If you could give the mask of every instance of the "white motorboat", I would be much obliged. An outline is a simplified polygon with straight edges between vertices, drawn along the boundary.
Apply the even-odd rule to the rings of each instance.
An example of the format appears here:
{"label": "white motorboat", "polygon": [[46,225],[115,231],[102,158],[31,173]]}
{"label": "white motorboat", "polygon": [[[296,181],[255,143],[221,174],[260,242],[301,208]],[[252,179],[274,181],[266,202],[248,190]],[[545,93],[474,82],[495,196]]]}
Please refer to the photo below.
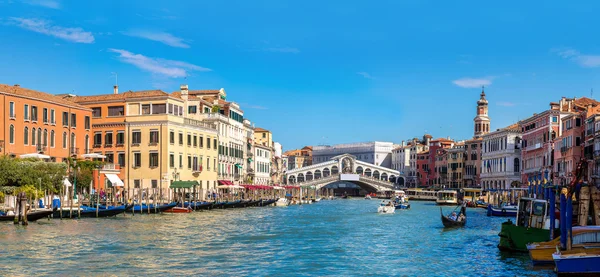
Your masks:
{"label": "white motorboat", "polygon": [[369,195],[366,195],[365,198],[366,200],[370,200],[373,198]]}
{"label": "white motorboat", "polygon": [[395,213],[395,207],[391,201],[382,201],[382,202],[378,208],[378,213],[387,214],[391,214]]}
{"label": "white motorboat", "polygon": [[316,198],[314,201],[314,202],[318,202],[322,200],[322,198],[318,197],[320,198]]}
{"label": "white motorboat", "polygon": [[290,205],[290,201],[289,203],[288,199],[284,198],[279,198],[274,204],[274,206],[281,207],[285,207]]}

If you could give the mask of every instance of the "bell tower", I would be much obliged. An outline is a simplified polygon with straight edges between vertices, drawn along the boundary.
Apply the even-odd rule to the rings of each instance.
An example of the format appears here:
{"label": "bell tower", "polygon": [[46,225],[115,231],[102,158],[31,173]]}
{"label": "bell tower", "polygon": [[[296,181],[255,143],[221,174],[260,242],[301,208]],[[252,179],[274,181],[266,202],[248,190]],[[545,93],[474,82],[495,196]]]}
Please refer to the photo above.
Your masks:
{"label": "bell tower", "polygon": [[490,119],[488,115],[488,102],[485,97],[484,87],[482,87],[482,91],[480,95],[480,99],[477,102],[477,114],[474,120],[474,138],[478,138],[490,132]]}

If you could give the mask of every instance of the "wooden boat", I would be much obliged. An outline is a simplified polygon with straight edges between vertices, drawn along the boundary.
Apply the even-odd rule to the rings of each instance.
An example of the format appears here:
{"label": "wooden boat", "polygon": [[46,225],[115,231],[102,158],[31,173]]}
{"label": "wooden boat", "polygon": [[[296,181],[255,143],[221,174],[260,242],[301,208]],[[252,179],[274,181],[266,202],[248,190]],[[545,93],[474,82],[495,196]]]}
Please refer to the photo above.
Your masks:
{"label": "wooden boat", "polygon": [[[572,228],[572,238],[573,238],[571,251],[563,253],[573,254],[574,253],[591,253],[592,250],[586,248],[591,247],[600,247],[600,226],[576,226]],[[551,255],[556,251],[556,247],[560,245],[560,236],[550,241],[526,244],[529,252],[529,255],[534,265],[547,264],[555,263]],[[596,249],[600,251],[600,248]]]}
{"label": "wooden boat", "polygon": [[110,217],[118,215],[124,213],[133,209],[133,203],[128,205],[114,206],[107,206],[99,205],[98,208],[89,206],[80,206],[78,210],[76,207],[70,208],[63,208],[61,217],[61,211],[57,209],[54,212],[52,216],[55,218],[90,218]]}
{"label": "wooden boat", "polygon": [[499,207],[491,206],[493,205],[488,205],[487,210],[487,216],[506,217],[515,217],[517,214],[518,206],[508,205],[503,205]]}
{"label": "wooden boat", "polygon": [[[28,212],[27,215],[27,221],[30,222],[36,221],[43,218],[46,218],[53,214],[54,211],[50,209],[40,209],[40,210]],[[0,221],[13,221],[14,223],[15,215],[8,215],[2,214],[4,215],[0,215]]]}
{"label": "wooden boat", "polygon": [[489,204],[481,200],[477,200],[475,203],[475,207],[480,208],[487,209]]}
{"label": "wooden boat", "polygon": [[167,204],[159,205],[152,204],[148,205],[142,204],[144,205],[136,205],[132,208],[132,212],[135,213],[142,213],[151,214],[160,213],[177,206],[177,202]]}
{"label": "wooden boat", "polygon": [[451,205],[455,206],[459,204],[458,203],[457,192],[452,190],[442,190],[444,191],[439,191],[437,195],[438,195],[436,202],[437,205]]}
{"label": "wooden boat", "polygon": [[184,208],[186,207],[174,207],[170,209],[163,211],[166,213],[191,213],[193,211],[190,207]]}
{"label": "wooden boat", "polygon": [[[502,224],[500,233],[497,235],[501,238],[497,247],[502,251],[508,251],[527,252],[527,243],[543,242],[550,239],[550,226],[548,201],[539,199],[527,198],[519,198],[518,211],[516,218],[516,225],[510,219]],[[556,228],[557,221],[553,224]],[[560,232],[554,232],[557,234]]]}
{"label": "wooden boat", "polygon": [[444,216],[441,206],[440,209],[440,213],[442,222],[445,228],[446,227],[463,227],[466,223],[467,219],[466,212],[466,208],[465,206],[461,206],[461,210],[457,216],[457,220],[453,220],[448,216]]}
{"label": "wooden boat", "polygon": [[576,253],[570,254],[559,252],[552,255],[555,265],[555,270],[559,276],[600,276],[600,254]]}

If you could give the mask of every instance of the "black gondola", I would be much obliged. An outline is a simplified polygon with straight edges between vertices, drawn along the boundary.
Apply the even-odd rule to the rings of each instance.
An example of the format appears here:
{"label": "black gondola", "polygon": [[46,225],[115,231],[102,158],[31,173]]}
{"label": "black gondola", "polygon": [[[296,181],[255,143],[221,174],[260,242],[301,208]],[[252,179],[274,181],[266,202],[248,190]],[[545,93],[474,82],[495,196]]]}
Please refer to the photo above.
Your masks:
{"label": "black gondola", "polygon": [[[27,214],[27,220],[28,222],[32,222],[49,216],[53,214],[53,210],[37,210],[39,211],[35,211],[29,212]],[[15,217],[15,215],[4,215],[0,216],[0,221],[14,221]]]}
{"label": "black gondola", "polygon": [[461,214],[463,217],[463,219],[459,221],[450,219],[449,217],[444,215],[441,206],[440,209],[441,219],[444,226],[445,227],[462,227],[466,224],[467,218],[466,211],[466,207],[462,206],[457,218],[461,219]]}

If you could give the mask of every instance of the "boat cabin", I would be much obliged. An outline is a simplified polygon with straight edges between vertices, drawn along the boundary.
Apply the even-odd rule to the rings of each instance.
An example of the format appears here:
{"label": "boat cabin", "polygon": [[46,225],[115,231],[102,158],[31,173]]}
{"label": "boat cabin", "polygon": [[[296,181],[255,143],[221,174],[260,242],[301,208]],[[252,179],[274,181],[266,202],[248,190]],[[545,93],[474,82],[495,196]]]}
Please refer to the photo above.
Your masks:
{"label": "boat cabin", "polygon": [[458,191],[450,190],[441,190],[443,191],[439,191],[437,195],[438,195],[436,202],[439,205],[458,205],[457,192]]}
{"label": "boat cabin", "polygon": [[517,213],[516,224],[523,227],[529,228],[550,229],[548,201],[540,199],[528,198],[520,198],[519,200]]}
{"label": "boat cabin", "polygon": [[417,200],[436,201],[437,199],[437,191],[432,190],[414,189],[409,189],[406,191],[406,195],[407,195],[409,200]]}
{"label": "boat cabin", "polygon": [[483,190],[479,188],[465,188],[463,189],[462,190],[462,199],[463,201],[474,202],[478,200],[483,194]]}
{"label": "boat cabin", "polygon": [[395,197],[400,198],[405,196],[406,195],[404,191],[400,190],[396,190],[394,191]]}

